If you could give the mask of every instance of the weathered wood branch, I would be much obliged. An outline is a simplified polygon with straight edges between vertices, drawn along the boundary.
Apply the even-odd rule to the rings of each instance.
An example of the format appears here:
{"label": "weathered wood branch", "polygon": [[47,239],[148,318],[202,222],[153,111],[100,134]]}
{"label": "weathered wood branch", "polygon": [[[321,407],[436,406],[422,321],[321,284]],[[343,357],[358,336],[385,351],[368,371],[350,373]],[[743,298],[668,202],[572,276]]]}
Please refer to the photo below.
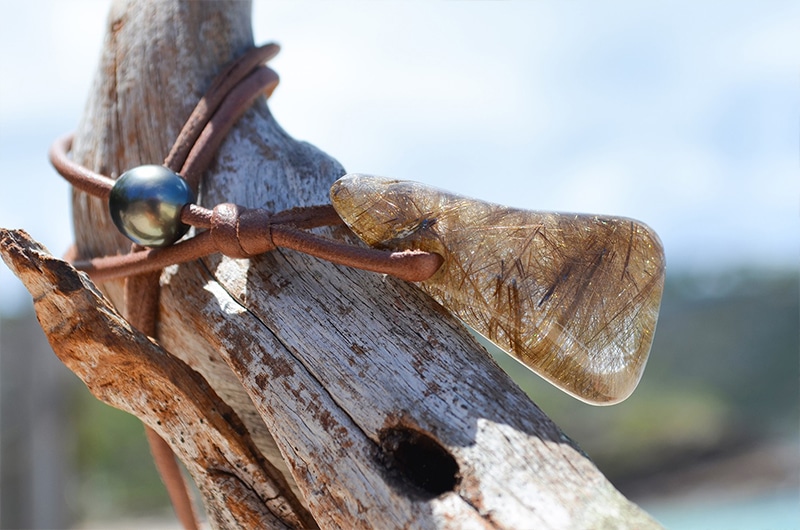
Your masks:
{"label": "weathered wood branch", "polygon": [[[460,323],[411,285],[391,278],[340,267],[290,251],[277,251],[249,261],[215,257],[167,269],[162,275],[158,342],[180,362],[129,328],[81,277],[15,235],[3,248],[34,294],[40,319],[54,342],[67,341],[70,363],[96,394],[142,418],[168,441],[199,482],[213,524],[219,527],[273,525],[308,526],[301,502],[320,526],[330,528],[644,528],[658,525],[618,493],[587,458],[491,360]],[[133,166],[162,160],[197,99],[220,68],[252,43],[249,2],[118,2],[113,5],[99,70],[82,124],[75,137],[73,158],[86,166],[114,176]],[[344,172],[337,162],[311,146],[288,137],[261,100],[235,126],[203,183],[201,201],[208,207],[226,201],[276,211],[295,206],[325,203],[330,184]],[[129,243],[118,235],[100,201],[75,193],[74,218],[78,251],[82,258],[127,251]],[[122,308],[121,284],[110,282],[100,286],[115,305]],[[101,376],[108,371],[143,374],[136,378]],[[131,346],[109,351],[113,341]],[[267,500],[280,493],[277,509]],[[72,338],[65,330],[86,330]],[[69,313],[55,310],[74,303]]]}
{"label": "weathered wood branch", "polygon": [[218,526],[271,527],[297,527],[313,525],[313,521],[300,503],[286,504],[288,485],[280,474],[264,459],[233,410],[222,400],[199,374],[144,335],[132,328],[86,277],[64,262],[54,258],[24,233],[0,229],[0,253],[9,267],[23,282],[33,297],[37,316],[57,356],[103,401],[137,416],[166,440],[176,453],[180,455],[204,496],[211,520]]}

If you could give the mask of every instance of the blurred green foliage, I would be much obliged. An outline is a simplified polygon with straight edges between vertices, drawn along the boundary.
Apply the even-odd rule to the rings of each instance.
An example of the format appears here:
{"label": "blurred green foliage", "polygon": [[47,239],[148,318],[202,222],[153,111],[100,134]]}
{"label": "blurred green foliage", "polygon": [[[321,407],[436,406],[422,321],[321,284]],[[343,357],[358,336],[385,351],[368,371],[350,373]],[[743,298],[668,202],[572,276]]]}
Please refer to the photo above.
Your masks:
{"label": "blurred green foliage", "polygon": [[653,346],[645,373],[638,388],[628,400],[612,407],[595,407],[581,403],[557,390],[496,349],[491,351],[501,365],[551,418],[586,451],[612,481],[618,482],[665,468],[691,464],[704,457],[771,438],[798,438],[800,407],[798,396],[798,367],[800,308],[800,283],[795,272],[743,271],[715,275],[668,276]]}
{"label": "blurred green foliage", "polygon": [[82,520],[110,520],[122,514],[129,516],[143,516],[169,510],[169,500],[154,465],[145,436],[143,424],[134,416],[106,405],[92,396],[84,386],[76,387],[73,404],[74,416],[74,425],[76,429],[74,466],[77,471],[78,485],[73,497],[78,518]]}

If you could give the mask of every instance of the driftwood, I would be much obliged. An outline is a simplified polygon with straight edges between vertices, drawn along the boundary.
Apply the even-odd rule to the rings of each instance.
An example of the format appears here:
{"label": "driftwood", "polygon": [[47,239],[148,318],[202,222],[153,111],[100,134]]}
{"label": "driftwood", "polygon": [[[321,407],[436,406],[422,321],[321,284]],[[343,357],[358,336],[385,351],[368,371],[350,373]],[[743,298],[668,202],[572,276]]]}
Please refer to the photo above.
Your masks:
{"label": "driftwood", "polygon": [[[121,282],[101,284],[104,298],[85,277],[43,251],[19,232],[2,232],[2,256],[33,293],[38,316],[56,352],[102,400],[137,415],[166,440],[199,485],[210,521],[217,527],[426,528],[647,528],[659,525],[616,491],[583,453],[525,395],[487,355],[460,323],[410,284],[387,277],[341,267],[290,251],[277,251],[248,261],[216,256],[163,271],[157,344],[130,327],[111,306],[123,307]],[[248,2],[164,2],[116,2],[112,7],[99,71],[73,147],[74,160],[112,177],[131,167],[161,161],[198,98],[221,67],[253,44]],[[224,201],[276,211],[296,206],[326,203],[330,184],[345,172],[334,159],[284,133],[261,100],[235,126],[203,182],[200,202],[209,207]],[[81,258],[128,251],[130,243],[118,234],[101,202],[76,192],[74,202],[75,241]]]}

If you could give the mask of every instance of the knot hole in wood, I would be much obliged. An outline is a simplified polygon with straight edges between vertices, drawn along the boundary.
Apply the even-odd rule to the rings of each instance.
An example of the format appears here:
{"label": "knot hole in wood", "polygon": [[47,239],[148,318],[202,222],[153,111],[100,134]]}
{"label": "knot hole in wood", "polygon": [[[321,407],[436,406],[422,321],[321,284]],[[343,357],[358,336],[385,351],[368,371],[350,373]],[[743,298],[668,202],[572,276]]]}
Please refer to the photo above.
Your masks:
{"label": "knot hole in wood", "polygon": [[398,480],[391,480],[398,488],[407,494],[416,495],[429,499],[454,490],[460,480],[459,467],[454,457],[433,437],[417,430],[402,426],[396,426],[383,429],[379,432],[380,448],[380,461],[387,468],[391,477]]}

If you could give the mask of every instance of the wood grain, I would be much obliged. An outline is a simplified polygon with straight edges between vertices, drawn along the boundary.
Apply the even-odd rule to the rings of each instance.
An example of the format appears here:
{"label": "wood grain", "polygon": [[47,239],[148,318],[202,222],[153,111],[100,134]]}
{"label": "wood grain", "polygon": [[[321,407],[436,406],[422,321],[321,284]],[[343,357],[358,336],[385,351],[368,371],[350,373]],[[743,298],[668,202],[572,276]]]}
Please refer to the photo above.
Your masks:
{"label": "wood grain", "polygon": [[302,505],[286,503],[288,486],[281,475],[263,458],[234,411],[220,398],[200,375],[149,338],[133,329],[86,277],[64,262],[54,258],[23,232],[0,229],[0,253],[8,266],[22,281],[33,297],[37,316],[56,354],[87,386],[100,400],[137,416],[169,443],[175,453],[180,455],[204,496],[209,519],[218,527],[302,527],[314,524]]}

